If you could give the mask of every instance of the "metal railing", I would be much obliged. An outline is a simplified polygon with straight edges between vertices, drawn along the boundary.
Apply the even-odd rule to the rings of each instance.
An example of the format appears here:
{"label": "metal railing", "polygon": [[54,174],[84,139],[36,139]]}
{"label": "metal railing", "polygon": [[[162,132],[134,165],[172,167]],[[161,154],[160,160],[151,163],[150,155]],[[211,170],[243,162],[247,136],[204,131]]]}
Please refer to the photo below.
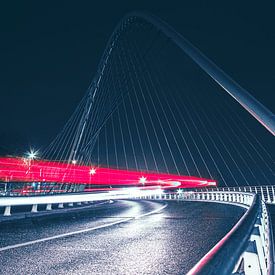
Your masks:
{"label": "metal railing", "polygon": [[38,212],[38,205],[46,205],[45,210],[52,210],[52,204],[58,204],[58,208],[65,208],[65,206],[72,207],[76,204],[78,205],[85,204],[88,202],[101,201],[109,200],[126,199],[133,198],[135,195],[146,194],[146,195],[157,194],[161,192],[161,190],[150,190],[141,192],[135,188],[131,189],[126,188],[118,191],[100,192],[87,193],[83,192],[79,193],[67,193],[51,195],[47,195],[21,196],[14,196],[10,197],[6,196],[0,197],[0,207],[4,208],[3,216],[11,216],[13,211],[12,207],[21,206],[31,206],[31,212],[34,213]]}
{"label": "metal railing", "polygon": [[216,192],[218,191],[223,192],[227,191],[232,192],[246,192],[258,194],[264,202],[271,204],[275,204],[275,186],[273,185],[262,185],[260,186],[249,186],[229,187],[215,187],[207,188],[195,189],[196,192]]}
{"label": "metal railing", "polygon": [[243,216],[233,228],[189,271],[188,275],[199,274],[263,274],[274,274],[274,250],[272,228],[269,214],[264,201],[262,201],[258,195],[252,193],[220,191],[202,192],[181,192],[180,189],[178,193],[157,194],[148,196],[142,196],[139,198],[146,199],[169,200],[198,201],[204,201],[231,204],[246,208],[247,210]]}
{"label": "metal railing", "polygon": [[62,194],[50,195],[32,196],[10,197],[0,197],[0,207],[4,207],[4,211],[3,216],[12,216],[12,208],[16,206],[31,206],[31,212],[34,213],[38,212],[38,205],[44,205],[46,206],[45,210],[49,211],[52,210],[52,204],[58,204],[58,208],[64,208],[65,206],[72,207],[76,204],[78,206],[82,204],[86,204],[90,202],[99,201],[118,199],[124,199],[129,198],[129,194],[121,192],[122,193],[116,193],[114,192],[110,193],[78,193]]}

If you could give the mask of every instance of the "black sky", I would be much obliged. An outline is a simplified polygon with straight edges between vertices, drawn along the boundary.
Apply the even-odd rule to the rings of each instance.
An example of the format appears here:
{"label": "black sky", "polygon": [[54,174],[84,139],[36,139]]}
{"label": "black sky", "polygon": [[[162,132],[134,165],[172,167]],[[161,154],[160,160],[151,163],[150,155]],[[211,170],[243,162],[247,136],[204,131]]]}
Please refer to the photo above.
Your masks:
{"label": "black sky", "polygon": [[275,112],[275,30],[275,5],[274,1],[254,2],[244,1],[133,1],[8,1],[0,7],[1,12],[0,81],[0,147],[6,148],[7,152],[27,150],[29,145],[38,148],[46,144],[57,134],[68,118],[83,95],[91,80],[107,41],[117,23],[127,12],[135,10],[144,10],[155,14],[163,19],[188,39],[218,65],[274,112]]}

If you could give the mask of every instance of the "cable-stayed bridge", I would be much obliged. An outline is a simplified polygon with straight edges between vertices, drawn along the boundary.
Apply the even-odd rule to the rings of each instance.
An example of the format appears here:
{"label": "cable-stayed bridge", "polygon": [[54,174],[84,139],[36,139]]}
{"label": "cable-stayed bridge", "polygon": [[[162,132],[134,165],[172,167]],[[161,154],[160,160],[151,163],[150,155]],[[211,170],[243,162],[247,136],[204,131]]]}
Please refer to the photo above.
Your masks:
{"label": "cable-stayed bridge", "polygon": [[[274,201],[275,168],[274,163],[274,142],[275,124],[274,115],[245,90],[241,87],[189,42],[160,19],[141,13],[132,13],[123,18],[114,31],[107,44],[96,74],[81,101],[63,128],[46,148],[42,149],[37,156],[33,151],[29,156],[19,157],[4,157],[0,159],[0,175],[3,195],[25,195],[87,191],[116,191],[126,187],[139,187],[141,191],[156,192],[161,189],[197,188],[190,191],[206,191],[200,188],[218,185],[219,189],[208,189],[213,192],[207,197],[195,197],[190,199],[200,199],[224,201],[256,207],[256,198],[253,202],[244,197],[234,197],[234,192],[245,192],[260,193],[270,202]],[[217,191],[235,191],[228,197],[215,195]],[[62,198],[58,203],[71,203],[77,201]],[[158,193],[155,197],[150,193],[150,200],[162,195]],[[37,211],[37,203],[31,202],[34,206],[33,212]],[[6,208],[5,213],[10,215],[10,208]],[[127,195],[119,193],[118,199]],[[256,222],[252,218],[251,225]],[[181,196],[181,191],[175,196]]]}
{"label": "cable-stayed bridge", "polygon": [[[274,184],[274,139],[248,114],[228,94],[232,96],[274,134],[274,115],[239,86],[187,41],[159,19],[142,14],[135,13],[124,18],[114,31],[103,54],[98,71],[86,93],[69,120],[54,140],[39,156],[42,159],[68,163],[67,174],[73,169],[73,164],[85,165],[94,168],[100,167],[171,174],[193,176],[210,179],[217,182],[220,187],[235,186],[249,186],[270,185]],[[4,174],[1,178],[11,180],[14,175]],[[39,182],[43,180],[40,174]]]}

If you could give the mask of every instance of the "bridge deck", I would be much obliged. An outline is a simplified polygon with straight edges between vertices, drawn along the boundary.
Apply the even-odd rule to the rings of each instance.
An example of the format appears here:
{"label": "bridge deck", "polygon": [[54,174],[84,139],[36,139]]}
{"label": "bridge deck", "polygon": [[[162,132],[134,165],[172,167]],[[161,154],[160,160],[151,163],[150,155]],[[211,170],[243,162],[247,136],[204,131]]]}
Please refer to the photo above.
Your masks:
{"label": "bridge deck", "polygon": [[[30,241],[30,245],[2,251],[0,259],[1,269],[4,274],[17,274],[19,270],[23,274],[76,274],[104,274],[108,273],[113,274],[155,274],[159,273],[180,274],[187,272],[218,240],[222,238],[241,216],[244,210],[234,206],[210,203],[180,202],[169,201],[167,207],[158,214],[151,215],[103,228],[98,227],[139,215],[144,214],[163,206],[165,202],[139,201],[118,201],[113,204],[104,205],[75,218],[45,219],[16,223],[12,226],[0,225],[0,242],[2,247],[19,244]],[[89,232],[55,239],[36,244],[31,242],[38,239],[79,230],[84,230],[88,228],[98,228]]]}

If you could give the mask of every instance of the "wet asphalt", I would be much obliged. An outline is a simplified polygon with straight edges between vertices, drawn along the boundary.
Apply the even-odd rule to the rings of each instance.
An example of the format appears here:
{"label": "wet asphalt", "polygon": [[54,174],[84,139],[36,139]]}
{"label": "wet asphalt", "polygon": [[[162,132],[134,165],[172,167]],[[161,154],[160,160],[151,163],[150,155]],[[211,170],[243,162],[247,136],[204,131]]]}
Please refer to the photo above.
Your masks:
{"label": "wet asphalt", "polygon": [[[151,201],[137,201],[125,200],[99,205],[79,214],[75,213],[56,218],[47,217],[35,218],[19,221],[0,224],[0,274],[118,274],[184,274],[226,234],[238,220],[244,212],[242,208],[230,205],[203,202]],[[158,209],[167,204],[160,212],[141,217],[139,216]],[[57,238],[34,243],[36,240],[56,236]],[[17,246],[25,242],[30,242],[25,246]],[[71,235],[65,235],[76,231],[81,231]],[[64,233],[62,237],[57,236]]]}

